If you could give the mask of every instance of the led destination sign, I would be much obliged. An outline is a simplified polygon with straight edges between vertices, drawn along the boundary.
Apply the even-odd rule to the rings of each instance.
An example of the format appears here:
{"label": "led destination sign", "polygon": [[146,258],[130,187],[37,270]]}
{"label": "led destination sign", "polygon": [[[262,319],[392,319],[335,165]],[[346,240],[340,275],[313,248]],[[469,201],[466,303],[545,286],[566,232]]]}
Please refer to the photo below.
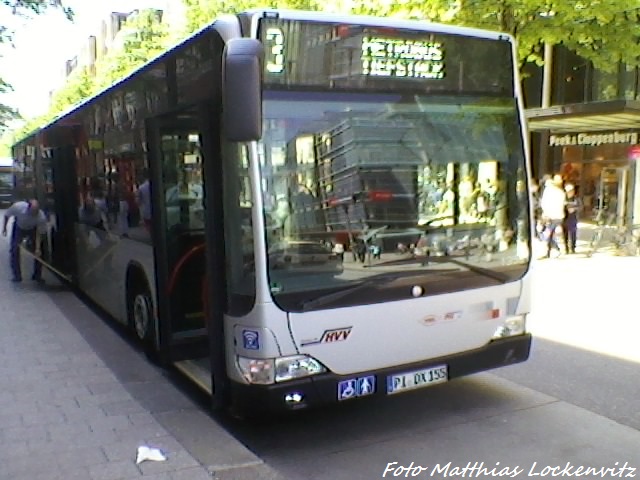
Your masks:
{"label": "led destination sign", "polygon": [[274,18],[261,18],[259,26],[259,38],[264,46],[264,84],[266,88],[312,88],[337,90],[391,92],[448,92],[513,96],[515,91],[513,45],[508,37],[486,38],[481,36],[366,25],[308,20]]}
{"label": "led destination sign", "polygon": [[366,36],[362,40],[362,73],[365,75],[395,77],[402,77],[436,79],[445,78],[444,51],[441,43],[428,41],[398,39]]}

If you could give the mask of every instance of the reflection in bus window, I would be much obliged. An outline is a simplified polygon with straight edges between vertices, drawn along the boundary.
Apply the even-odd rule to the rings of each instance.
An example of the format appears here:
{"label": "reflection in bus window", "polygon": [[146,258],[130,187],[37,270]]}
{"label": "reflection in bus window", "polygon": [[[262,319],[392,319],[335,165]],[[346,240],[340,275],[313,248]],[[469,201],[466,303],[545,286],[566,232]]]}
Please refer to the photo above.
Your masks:
{"label": "reflection in bus window", "polygon": [[168,228],[178,225],[187,230],[196,230],[204,228],[204,195],[199,137],[197,133],[186,135],[163,135],[162,140],[164,163],[163,172],[164,176],[165,200]]}
{"label": "reflection in bus window", "polygon": [[[422,255],[448,255],[454,252],[475,252],[475,257],[485,268],[495,268],[492,258],[499,252],[502,264],[520,264],[524,273],[528,259],[528,230],[517,215],[528,202],[515,189],[522,153],[518,138],[519,124],[513,99],[496,100],[482,97],[418,96],[406,97],[391,94],[342,96],[328,93],[302,101],[300,92],[268,92],[265,96],[264,134],[259,145],[262,190],[269,252],[283,251],[282,245],[297,245],[301,242],[314,242],[317,247],[327,245],[347,261],[372,264],[396,259],[401,252]],[[309,288],[321,277],[304,282],[290,273],[314,270],[308,266],[296,269],[300,262],[292,262],[284,269],[282,258],[295,258],[286,254],[269,256],[271,277],[277,281],[279,291]],[[330,271],[342,281],[348,280],[338,270],[316,265],[316,273]]]}

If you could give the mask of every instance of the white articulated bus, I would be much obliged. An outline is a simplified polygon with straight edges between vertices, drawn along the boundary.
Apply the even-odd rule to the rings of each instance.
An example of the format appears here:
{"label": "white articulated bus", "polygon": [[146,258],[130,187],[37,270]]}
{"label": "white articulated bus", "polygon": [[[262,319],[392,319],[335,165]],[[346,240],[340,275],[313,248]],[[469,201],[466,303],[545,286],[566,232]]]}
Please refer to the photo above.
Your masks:
{"label": "white articulated bus", "polygon": [[[13,155],[36,173],[35,190],[51,213],[50,266],[116,319],[128,325],[149,353],[187,374],[212,395],[212,405],[285,410],[401,393],[528,359],[532,339],[525,326],[530,304],[531,219],[525,127],[513,37],[504,34],[416,21],[275,10],[258,10],[221,18],[103,92],[82,103],[15,145]],[[83,211],[102,208],[107,222],[89,224]]]}

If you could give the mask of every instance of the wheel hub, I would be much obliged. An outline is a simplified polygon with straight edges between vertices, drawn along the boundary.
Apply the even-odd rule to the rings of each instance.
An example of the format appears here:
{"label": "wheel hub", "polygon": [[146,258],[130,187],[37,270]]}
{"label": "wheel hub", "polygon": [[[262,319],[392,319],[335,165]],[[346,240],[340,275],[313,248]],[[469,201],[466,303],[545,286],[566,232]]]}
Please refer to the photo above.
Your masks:
{"label": "wheel hub", "polygon": [[135,297],[133,305],[134,328],[139,339],[144,339],[147,335],[150,322],[150,317],[151,313],[149,307],[149,303],[145,295],[140,294]]}

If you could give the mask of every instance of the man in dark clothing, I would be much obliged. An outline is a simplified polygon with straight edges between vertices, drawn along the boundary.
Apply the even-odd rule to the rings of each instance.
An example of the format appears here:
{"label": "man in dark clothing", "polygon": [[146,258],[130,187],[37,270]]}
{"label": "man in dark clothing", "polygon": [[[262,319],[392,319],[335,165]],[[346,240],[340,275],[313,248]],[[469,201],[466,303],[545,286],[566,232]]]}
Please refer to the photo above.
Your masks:
{"label": "man in dark clothing", "polygon": [[[14,219],[10,244],[10,254],[11,266],[13,273],[13,282],[22,282],[20,251],[20,244],[26,239],[32,247],[36,257],[41,257],[43,244],[41,236],[47,233],[47,217],[41,209],[37,200],[33,199],[28,201],[20,201],[15,203],[5,212],[3,228],[2,232],[3,236],[7,236],[7,230],[9,219],[13,217]],[[42,283],[42,264],[37,258],[34,262],[32,280]]]}
{"label": "man in dark clothing", "polygon": [[565,186],[566,198],[565,208],[566,210],[566,215],[564,219],[563,228],[565,248],[565,253],[570,254],[575,253],[577,238],[578,215],[582,206],[580,201],[576,194],[574,185],[568,184]]}

